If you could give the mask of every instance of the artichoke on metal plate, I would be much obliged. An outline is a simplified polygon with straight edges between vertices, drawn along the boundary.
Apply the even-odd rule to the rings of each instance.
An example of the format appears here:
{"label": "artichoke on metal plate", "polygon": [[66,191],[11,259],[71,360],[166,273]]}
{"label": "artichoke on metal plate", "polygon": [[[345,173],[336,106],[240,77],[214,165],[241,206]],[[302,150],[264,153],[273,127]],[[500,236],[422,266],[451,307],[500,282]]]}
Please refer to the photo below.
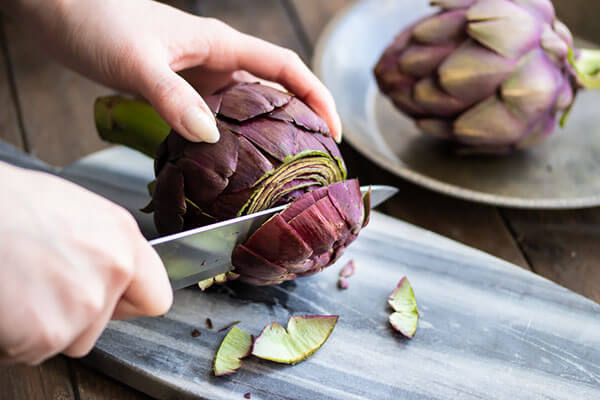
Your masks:
{"label": "artichoke on metal plate", "polygon": [[501,152],[535,145],[554,132],[558,115],[569,110],[578,89],[599,87],[598,71],[600,56],[596,50],[573,50],[573,40],[569,29],[557,19],[551,0],[433,0],[430,4],[441,7],[441,11],[416,22],[400,32],[386,49],[373,70],[379,87],[398,109],[414,119],[421,130],[433,136],[457,142],[483,152]]}
{"label": "artichoke on metal plate", "polygon": [[205,99],[215,115],[221,139],[215,144],[190,142],[165,128],[165,124],[148,105],[119,97],[98,98],[95,108],[96,125],[101,137],[106,140],[127,145],[155,157],[155,183],[151,185],[152,200],[145,210],[154,213],[156,228],[162,234],[169,234],[292,202],[289,207],[266,222],[242,245],[236,248],[232,256],[232,263],[243,281],[258,285],[273,284],[318,272],[335,261],[368,221],[368,194],[363,200],[358,182],[354,180],[345,181],[346,169],[341,154],[326,125],[310,108],[293,95],[260,84],[240,83],[228,87]]}

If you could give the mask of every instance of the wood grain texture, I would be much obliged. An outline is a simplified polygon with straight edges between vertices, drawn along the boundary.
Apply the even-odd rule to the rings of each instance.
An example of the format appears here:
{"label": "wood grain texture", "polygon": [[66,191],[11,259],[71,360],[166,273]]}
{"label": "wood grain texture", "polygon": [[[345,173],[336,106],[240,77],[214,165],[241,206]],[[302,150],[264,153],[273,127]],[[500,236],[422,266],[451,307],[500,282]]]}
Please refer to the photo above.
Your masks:
{"label": "wood grain texture", "polygon": [[597,22],[597,16],[600,15],[600,2],[585,0],[553,0],[557,16],[571,29],[573,33],[585,39],[600,43],[600,27]]}
{"label": "wood grain texture", "polygon": [[14,95],[11,91],[11,78],[7,64],[10,62],[7,50],[7,45],[4,33],[4,16],[0,13],[0,139],[14,145],[19,148],[23,148],[23,142],[19,126],[17,112]]}
{"label": "wood grain texture", "polygon": [[319,37],[323,28],[338,11],[355,2],[354,0],[330,0],[326,1],[318,0],[283,0],[291,5],[294,9],[304,29],[304,33],[311,43],[314,45]]}
{"label": "wood grain texture", "polygon": [[77,360],[71,360],[71,365],[74,375],[74,382],[78,395],[77,400],[95,400],[99,399],[112,400],[148,400],[150,397],[138,391],[104,375],[90,369]]}
{"label": "wood grain texture", "polygon": [[100,95],[111,94],[111,90],[90,81],[51,60],[38,46],[35,40],[29,36],[13,22],[6,22],[5,27],[9,53],[13,68],[21,107],[25,132],[31,147],[31,153],[43,160],[55,165],[65,165],[94,151],[107,147],[98,137],[95,131],[92,109],[95,98]]}
{"label": "wood grain texture", "polygon": [[283,7],[280,0],[241,1],[237,0],[197,0],[191,11],[199,15],[220,19],[240,31],[260,38],[295,51],[308,62],[307,55],[304,51]]}
{"label": "wood grain texture", "polygon": [[0,399],[5,399],[26,400],[30,399],[41,400],[76,400],[71,383],[67,361],[64,357],[55,357],[36,367],[19,365],[10,367],[0,368]]}
{"label": "wood grain texture", "polygon": [[600,208],[571,211],[536,211],[504,210],[518,241],[525,252],[535,272],[595,301],[600,302],[600,228]]}

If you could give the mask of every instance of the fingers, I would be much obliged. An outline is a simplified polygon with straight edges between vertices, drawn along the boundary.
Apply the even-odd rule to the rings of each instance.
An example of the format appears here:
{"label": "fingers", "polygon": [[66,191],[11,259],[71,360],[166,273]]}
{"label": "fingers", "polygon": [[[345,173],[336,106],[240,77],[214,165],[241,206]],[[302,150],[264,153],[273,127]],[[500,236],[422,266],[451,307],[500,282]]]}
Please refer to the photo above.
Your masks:
{"label": "fingers", "polygon": [[337,112],[333,98],[328,90],[303,62],[295,52],[248,35],[238,34],[238,41],[230,41],[230,45],[234,46],[232,53],[238,64],[238,69],[244,70],[261,78],[279,83],[299,97],[324,119],[336,141],[340,142],[342,133],[341,121]]}
{"label": "fingers", "polygon": [[216,122],[212,112],[202,98],[188,82],[165,65],[145,66],[146,70],[141,72],[141,86],[140,91],[167,122],[176,131],[190,141],[214,143],[219,140],[219,132],[216,126]]}
{"label": "fingers", "polygon": [[104,309],[84,331],[64,349],[63,348],[62,353],[70,357],[82,357],[88,354],[92,349],[108,323],[113,312],[116,301],[114,298]]}
{"label": "fingers", "polygon": [[133,278],[117,304],[113,314],[113,319],[131,318],[137,316],[157,316],[165,314],[172,305],[173,298],[173,294],[165,268],[157,254],[148,243],[144,241],[140,241],[136,261],[136,267]]}

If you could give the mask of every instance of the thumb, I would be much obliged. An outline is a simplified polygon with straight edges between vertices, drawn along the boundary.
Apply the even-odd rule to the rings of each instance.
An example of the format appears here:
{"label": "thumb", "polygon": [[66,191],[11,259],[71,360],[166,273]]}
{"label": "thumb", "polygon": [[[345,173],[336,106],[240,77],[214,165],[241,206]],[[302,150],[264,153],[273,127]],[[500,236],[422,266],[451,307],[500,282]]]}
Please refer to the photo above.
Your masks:
{"label": "thumb", "polygon": [[143,95],[174,130],[190,141],[214,143],[219,140],[219,133],[213,113],[202,98],[188,82],[168,67],[157,67],[144,71],[141,80],[142,87],[138,90]]}

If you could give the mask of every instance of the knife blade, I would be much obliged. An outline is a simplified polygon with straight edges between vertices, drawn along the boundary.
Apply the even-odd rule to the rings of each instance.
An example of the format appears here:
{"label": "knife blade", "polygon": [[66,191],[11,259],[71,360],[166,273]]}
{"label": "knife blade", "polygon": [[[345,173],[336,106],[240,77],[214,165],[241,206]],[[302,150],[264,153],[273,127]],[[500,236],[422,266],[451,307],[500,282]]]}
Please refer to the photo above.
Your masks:
{"label": "knife blade", "polygon": [[[149,242],[155,249],[165,265],[173,290],[177,290],[226,272],[232,268],[230,259],[233,251],[237,245],[246,241],[253,232],[275,214],[285,209],[287,205],[277,207],[178,233],[154,239]],[[394,195],[399,189],[390,186],[380,185],[371,185],[371,208],[375,207]],[[363,194],[369,190],[369,186],[364,186],[360,188]]]}

